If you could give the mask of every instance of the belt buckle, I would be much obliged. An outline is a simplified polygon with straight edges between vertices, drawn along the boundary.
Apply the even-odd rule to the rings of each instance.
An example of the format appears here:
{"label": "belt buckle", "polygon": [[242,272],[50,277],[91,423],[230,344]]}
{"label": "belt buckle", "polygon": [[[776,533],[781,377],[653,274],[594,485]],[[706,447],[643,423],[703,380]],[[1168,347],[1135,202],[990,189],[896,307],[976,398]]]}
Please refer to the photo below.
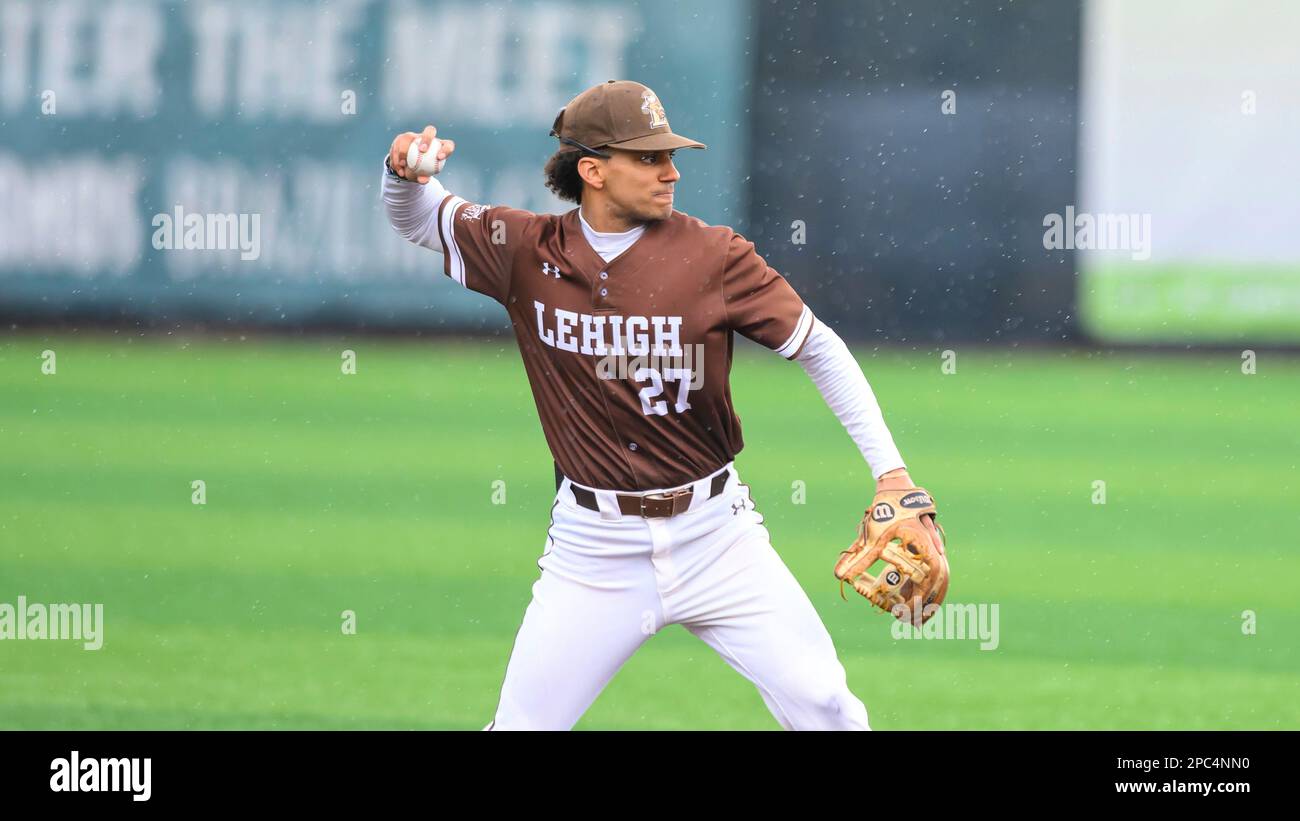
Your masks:
{"label": "belt buckle", "polygon": [[672,502],[671,511],[668,516],[676,515],[684,510],[684,508],[679,510],[678,500],[684,498],[688,501],[693,492],[693,487],[690,486],[673,491],[656,494],[648,494],[640,497],[640,510],[642,517],[646,517],[646,511],[645,500],[649,498],[657,500],[669,500]]}

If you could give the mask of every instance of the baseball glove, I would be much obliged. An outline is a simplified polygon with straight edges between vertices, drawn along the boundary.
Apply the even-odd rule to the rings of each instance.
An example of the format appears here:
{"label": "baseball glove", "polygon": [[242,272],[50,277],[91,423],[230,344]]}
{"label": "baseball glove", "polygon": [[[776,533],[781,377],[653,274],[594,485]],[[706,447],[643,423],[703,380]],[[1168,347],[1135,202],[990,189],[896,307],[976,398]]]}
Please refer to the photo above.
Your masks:
{"label": "baseball glove", "polygon": [[[922,488],[879,490],[859,526],[859,535],[850,548],[842,553],[834,571],[841,584],[841,596],[846,581],[876,607],[914,625],[922,624],[934,614],[946,596],[949,580],[949,567],[940,545],[921,517],[929,515],[933,521],[937,513],[933,498]],[[876,562],[884,560],[885,564],[878,576],[872,576],[869,571]],[[942,528],[935,521],[935,526],[942,535]]]}

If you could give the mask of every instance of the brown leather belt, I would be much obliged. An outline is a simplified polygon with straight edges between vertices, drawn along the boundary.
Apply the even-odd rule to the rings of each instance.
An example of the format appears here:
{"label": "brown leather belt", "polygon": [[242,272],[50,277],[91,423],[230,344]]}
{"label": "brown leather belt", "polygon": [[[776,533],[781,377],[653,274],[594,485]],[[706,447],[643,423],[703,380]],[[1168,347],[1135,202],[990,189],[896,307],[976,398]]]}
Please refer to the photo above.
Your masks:
{"label": "brown leather belt", "polygon": [[[678,490],[665,493],[645,495],[634,495],[616,494],[618,506],[622,514],[649,518],[670,517],[686,511],[689,507],[693,493],[693,485]],[[595,493],[571,483],[570,487],[576,503],[590,510],[599,511]],[[719,495],[725,487],[729,474],[729,470],[723,470],[712,479],[709,498],[713,498]]]}

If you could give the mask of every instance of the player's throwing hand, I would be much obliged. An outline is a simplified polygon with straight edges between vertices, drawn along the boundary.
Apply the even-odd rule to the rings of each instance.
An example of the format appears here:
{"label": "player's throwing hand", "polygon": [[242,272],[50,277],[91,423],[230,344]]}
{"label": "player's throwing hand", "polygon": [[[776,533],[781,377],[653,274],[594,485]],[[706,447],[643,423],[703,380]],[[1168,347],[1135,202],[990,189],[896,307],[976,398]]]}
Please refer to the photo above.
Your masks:
{"label": "player's throwing hand", "polygon": [[438,144],[436,161],[442,162],[454,152],[455,144],[451,139],[436,139],[437,130],[435,126],[427,125],[421,133],[405,132],[397,135],[390,148],[388,163],[393,172],[404,179],[426,184],[432,176],[408,165],[408,156],[412,142],[419,141],[419,151],[422,156],[433,145]]}

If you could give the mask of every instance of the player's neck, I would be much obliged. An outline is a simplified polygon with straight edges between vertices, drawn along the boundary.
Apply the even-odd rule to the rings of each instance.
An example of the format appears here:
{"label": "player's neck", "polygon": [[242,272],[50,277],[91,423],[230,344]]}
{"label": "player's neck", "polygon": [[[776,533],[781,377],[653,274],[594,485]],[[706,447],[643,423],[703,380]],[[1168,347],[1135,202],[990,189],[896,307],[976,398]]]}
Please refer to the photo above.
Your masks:
{"label": "player's neck", "polygon": [[579,207],[580,215],[591,230],[601,233],[625,233],[644,225],[644,223],[614,214],[610,209],[590,202],[585,202]]}

